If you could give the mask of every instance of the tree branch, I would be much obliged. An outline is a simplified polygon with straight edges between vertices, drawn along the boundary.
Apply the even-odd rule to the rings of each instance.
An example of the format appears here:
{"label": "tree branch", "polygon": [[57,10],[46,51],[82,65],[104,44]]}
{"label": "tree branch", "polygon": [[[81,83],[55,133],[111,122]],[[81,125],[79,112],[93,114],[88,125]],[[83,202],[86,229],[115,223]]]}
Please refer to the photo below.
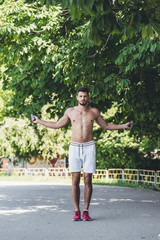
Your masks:
{"label": "tree branch", "polygon": [[65,21],[63,24],[63,25],[67,23],[66,22],[72,17],[70,15]]}
{"label": "tree branch", "polygon": [[101,53],[105,48],[106,47],[111,35],[111,32],[108,36],[108,37],[104,45],[99,51],[92,55],[87,58],[94,58],[96,55]]}
{"label": "tree branch", "polygon": [[143,74],[142,69],[141,67],[140,74],[140,85],[137,91],[134,95],[135,97],[137,95],[141,88],[143,84],[142,80],[143,82]]}

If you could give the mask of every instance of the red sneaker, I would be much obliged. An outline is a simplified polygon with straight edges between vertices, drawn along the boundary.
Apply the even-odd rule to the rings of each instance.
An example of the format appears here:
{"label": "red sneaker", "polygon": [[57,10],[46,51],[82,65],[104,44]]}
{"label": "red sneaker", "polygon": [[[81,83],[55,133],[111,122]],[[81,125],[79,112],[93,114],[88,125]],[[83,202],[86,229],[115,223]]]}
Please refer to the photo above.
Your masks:
{"label": "red sneaker", "polygon": [[75,215],[72,220],[75,221],[80,221],[81,220],[81,216],[80,211],[75,211]]}
{"label": "red sneaker", "polygon": [[91,217],[89,215],[88,211],[85,211],[84,209],[83,214],[83,220],[86,221],[91,221]]}

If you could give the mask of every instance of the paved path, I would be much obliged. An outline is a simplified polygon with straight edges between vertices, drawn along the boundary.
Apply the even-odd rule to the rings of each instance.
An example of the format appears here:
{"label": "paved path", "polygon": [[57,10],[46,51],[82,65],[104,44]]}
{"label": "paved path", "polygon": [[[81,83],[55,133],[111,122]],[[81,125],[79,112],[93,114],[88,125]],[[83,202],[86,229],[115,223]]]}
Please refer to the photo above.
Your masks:
{"label": "paved path", "polygon": [[[90,214],[93,219],[91,222],[72,222],[71,220],[73,216],[73,204],[71,194],[71,186],[67,185],[37,184],[24,184],[16,185],[12,182],[10,185],[0,182],[0,240],[56,240],[77,240],[81,239],[90,240],[98,240],[102,239],[109,240],[158,240],[158,235],[160,232],[160,192],[150,191],[150,190],[127,188],[108,186],[94,186],[92,201],[90,208]],[[83,210],[83,186],[81,186],[81,207]]]}

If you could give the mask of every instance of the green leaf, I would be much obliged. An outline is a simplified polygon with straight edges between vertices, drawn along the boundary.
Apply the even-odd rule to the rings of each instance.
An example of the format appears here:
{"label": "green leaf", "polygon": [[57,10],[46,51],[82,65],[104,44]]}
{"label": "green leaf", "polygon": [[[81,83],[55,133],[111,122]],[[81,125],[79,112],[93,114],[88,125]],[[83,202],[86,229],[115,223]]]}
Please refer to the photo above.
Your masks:
{"label": "green leaf", "polygon": [[142,37],[143,39],[147,37],[148,31],[148,25],[146,25],[146,26],[142,28]]}
{"label": "green leaf", "polygon": [[147,33],[148,37],[152,37],[153,35],[153,29],[151,24],[148,24],[148,26]]}
{"label": "green leaf", "polygon": [[158,33],[159,37],[160,35],[160,23],[159,23],[152,21],[151,22],[151,26],[153,27],[154,31]]}
{"label": "green leaf", "polygon": [[[92,10],[94,2],[94,0],[84,0],[84,1],[83,5],[81,3],[81,6],[85,6],[84,7],[84,8],[88,14],[91,10]],[[83,1],[81,1],[79,2],[83,2]]]}
{"label": "green leaf", "polygon": [[150,62],[150,58],[146,58],[146,62],[149,66]]}

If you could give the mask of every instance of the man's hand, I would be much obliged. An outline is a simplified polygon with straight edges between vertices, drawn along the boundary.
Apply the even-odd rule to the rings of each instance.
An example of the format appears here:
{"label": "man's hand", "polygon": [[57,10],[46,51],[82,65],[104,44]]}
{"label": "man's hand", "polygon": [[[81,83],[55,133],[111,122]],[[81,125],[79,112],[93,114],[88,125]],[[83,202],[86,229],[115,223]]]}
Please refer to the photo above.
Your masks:
{"label": "man's hand", "polygon": [[39,119],[37,116],[33,115],[31,115],[31,119],[33,123],[38,123]]}
{"label": "man's hand", "polygon": [[125,124],[123,125],[125,125],[125,129],[132,129],[133,125],[133,121],[132,121],[130,122],[129,122]]}

